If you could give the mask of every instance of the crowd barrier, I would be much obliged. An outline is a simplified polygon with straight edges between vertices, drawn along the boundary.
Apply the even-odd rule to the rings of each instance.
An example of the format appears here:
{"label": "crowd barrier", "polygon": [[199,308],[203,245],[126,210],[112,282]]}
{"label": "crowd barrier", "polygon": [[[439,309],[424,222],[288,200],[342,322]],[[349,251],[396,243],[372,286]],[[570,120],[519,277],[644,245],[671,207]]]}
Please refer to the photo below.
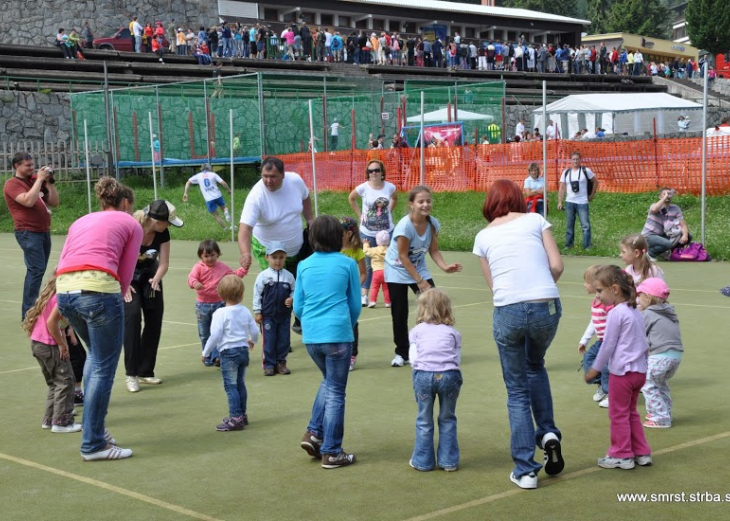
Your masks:
{"label": "crowd barrier", "polygon": [[[702,140],[698,138],[685,139],[662,139],[616,142],[588,142],[561,140],[548,141],[546,179],[549,190],[556,191],[561,173],[571,165],[570,156],[575,150],[581,153],[583,166],[590,168],[599,178],[601,192],[636,193],[652,191],[664,186],[671,186],[681,193],[700,194],[702,185]],[[543,154],[541,141],[498,145],[469,145],[460,147],[426,148],[424,182],[435,191],[486,191],[497,179],[511,179],[521,186],[527,176],[529,164],[535,162],[542,168]],[[396,185],[399,190],[406,191],[419,183],[421,178],[420,149],[414,148],[376,150],[350,150],[315,153],[316,181],[317,191],[349,191],[364,181],[367,161],[379,158],[386,166],[386,179]],[[708,195],[730,194],[730,137],[708,138],[706,191]],[[314,183],[311,153],[298,153],[278,156],[284,161],[287,170],[298,172],[310,188]]]}

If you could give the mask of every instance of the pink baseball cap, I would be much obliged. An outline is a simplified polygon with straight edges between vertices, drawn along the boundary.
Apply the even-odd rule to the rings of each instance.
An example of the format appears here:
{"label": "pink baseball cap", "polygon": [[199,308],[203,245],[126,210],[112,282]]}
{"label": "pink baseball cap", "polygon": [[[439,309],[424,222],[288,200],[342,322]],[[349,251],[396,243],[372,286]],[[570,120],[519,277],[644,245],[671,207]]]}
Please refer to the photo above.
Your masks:
{"label": "pink baseball cap", "polygon": [[665,281],[659,278],[646,278],[637,288],[637,294],[642,293],[663,299],[667,299],[670,294],[670,290]]}

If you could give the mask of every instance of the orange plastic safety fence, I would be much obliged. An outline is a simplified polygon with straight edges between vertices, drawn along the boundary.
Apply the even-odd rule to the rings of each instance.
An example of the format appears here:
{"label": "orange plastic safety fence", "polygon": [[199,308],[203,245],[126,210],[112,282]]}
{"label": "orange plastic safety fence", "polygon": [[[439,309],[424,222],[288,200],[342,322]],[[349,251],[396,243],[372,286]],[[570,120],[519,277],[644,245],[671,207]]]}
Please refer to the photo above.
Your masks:
{"label": "orange plastic safety fence", "polygon": [[[701,138],[685,139],[665,139],[617,142],[548,141],[546,178],[549,191],[557,190],[560,176],[565,169],[571,166],[570,157],[575,150],[582,155],[582,165],[591,169],[599,179],[599,190],[605,192],[634,193],[653,191],[662,186],[670,186],[682,193],[700,194],[702,185]],[[528,142],[499,145],[472,145],[460,147],[428,148],[424,150],[424,168],[423,182],[435,191],[485,191],[498,179],[510,179],[522,186],[530,164],[536,162],[542,171],[543,163],[542,142]],[[386,165],[386,178],[401,190],[408,190],[421,182],[420,148],[376,150],[352,150],[315,153],[317,191],[349,191],[366,180],[365,172],[368,161],[379,158]],[[730,194],[730,137],[708,137],[706,191],[708,195]],[[289,171],[297,171],[311,188],[314,184],[311,153],[280,155]]]}

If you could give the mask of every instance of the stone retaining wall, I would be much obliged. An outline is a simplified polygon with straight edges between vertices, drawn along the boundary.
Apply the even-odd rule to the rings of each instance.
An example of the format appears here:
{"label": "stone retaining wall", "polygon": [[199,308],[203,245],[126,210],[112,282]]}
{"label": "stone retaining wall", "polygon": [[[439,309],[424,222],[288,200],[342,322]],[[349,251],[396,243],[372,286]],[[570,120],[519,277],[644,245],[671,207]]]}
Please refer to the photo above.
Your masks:
{"label": "stone retaining wall", "polygon": [[59,28],[63,26],[68,34],[74,28],[80,33],[87,19],[95,37],[104,37],[112,35],[121,27],[126,27],[135,14],[141,23],[161,21],[165,27],[174,19],[176,24],[183,27],[191,27],[196,31],[201,24],[207,27],[218,23],[218,5],[216,1],[196,0],[161,0],[157,2],[146,0],[80,0],[73,2],[62,0],[15,0],[3,2],[3,13],[0,17],[0,43],[11,44],[52,44]]}

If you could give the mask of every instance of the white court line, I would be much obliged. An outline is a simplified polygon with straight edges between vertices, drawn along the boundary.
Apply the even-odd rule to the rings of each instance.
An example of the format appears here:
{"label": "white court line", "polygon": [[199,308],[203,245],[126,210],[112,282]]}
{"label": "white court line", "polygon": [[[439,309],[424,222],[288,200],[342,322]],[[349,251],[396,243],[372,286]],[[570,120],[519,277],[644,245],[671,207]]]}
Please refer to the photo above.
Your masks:
{"label": "white court line", "polygon": [[134,499],[190,517],[206,521],[221,521],[216,518],[164,501],[136,492],[101,481],[44,465],[28,460],[1,453],[0,458],[21,465],[53,474],[65,478],[71,479]]}
{"label": "white court line", "polygon": [[27,371],[31,370],[38,369],[38,366],[31,366],[33,367],[28,367],[24,368],[9,370],[4,371],[0,371],[0,375]]}
{"label": "white court line", "polygon": [[[528,490],[518,488],[514,488],[503,492],[484,497],[443,509],[438,510],[418,516],[406,519],[406,521],[423,521],[458,512],[470,508],[494,502],[501,499],[524,493],[531,494]],[[653,456],[666,454],[718,440],[730,437],[730,431],[680,444],[653,452]],[[540,488],[556,485],[564,481],[580,477],[604,470],[597,466],[577,471],[541,482]]]}

